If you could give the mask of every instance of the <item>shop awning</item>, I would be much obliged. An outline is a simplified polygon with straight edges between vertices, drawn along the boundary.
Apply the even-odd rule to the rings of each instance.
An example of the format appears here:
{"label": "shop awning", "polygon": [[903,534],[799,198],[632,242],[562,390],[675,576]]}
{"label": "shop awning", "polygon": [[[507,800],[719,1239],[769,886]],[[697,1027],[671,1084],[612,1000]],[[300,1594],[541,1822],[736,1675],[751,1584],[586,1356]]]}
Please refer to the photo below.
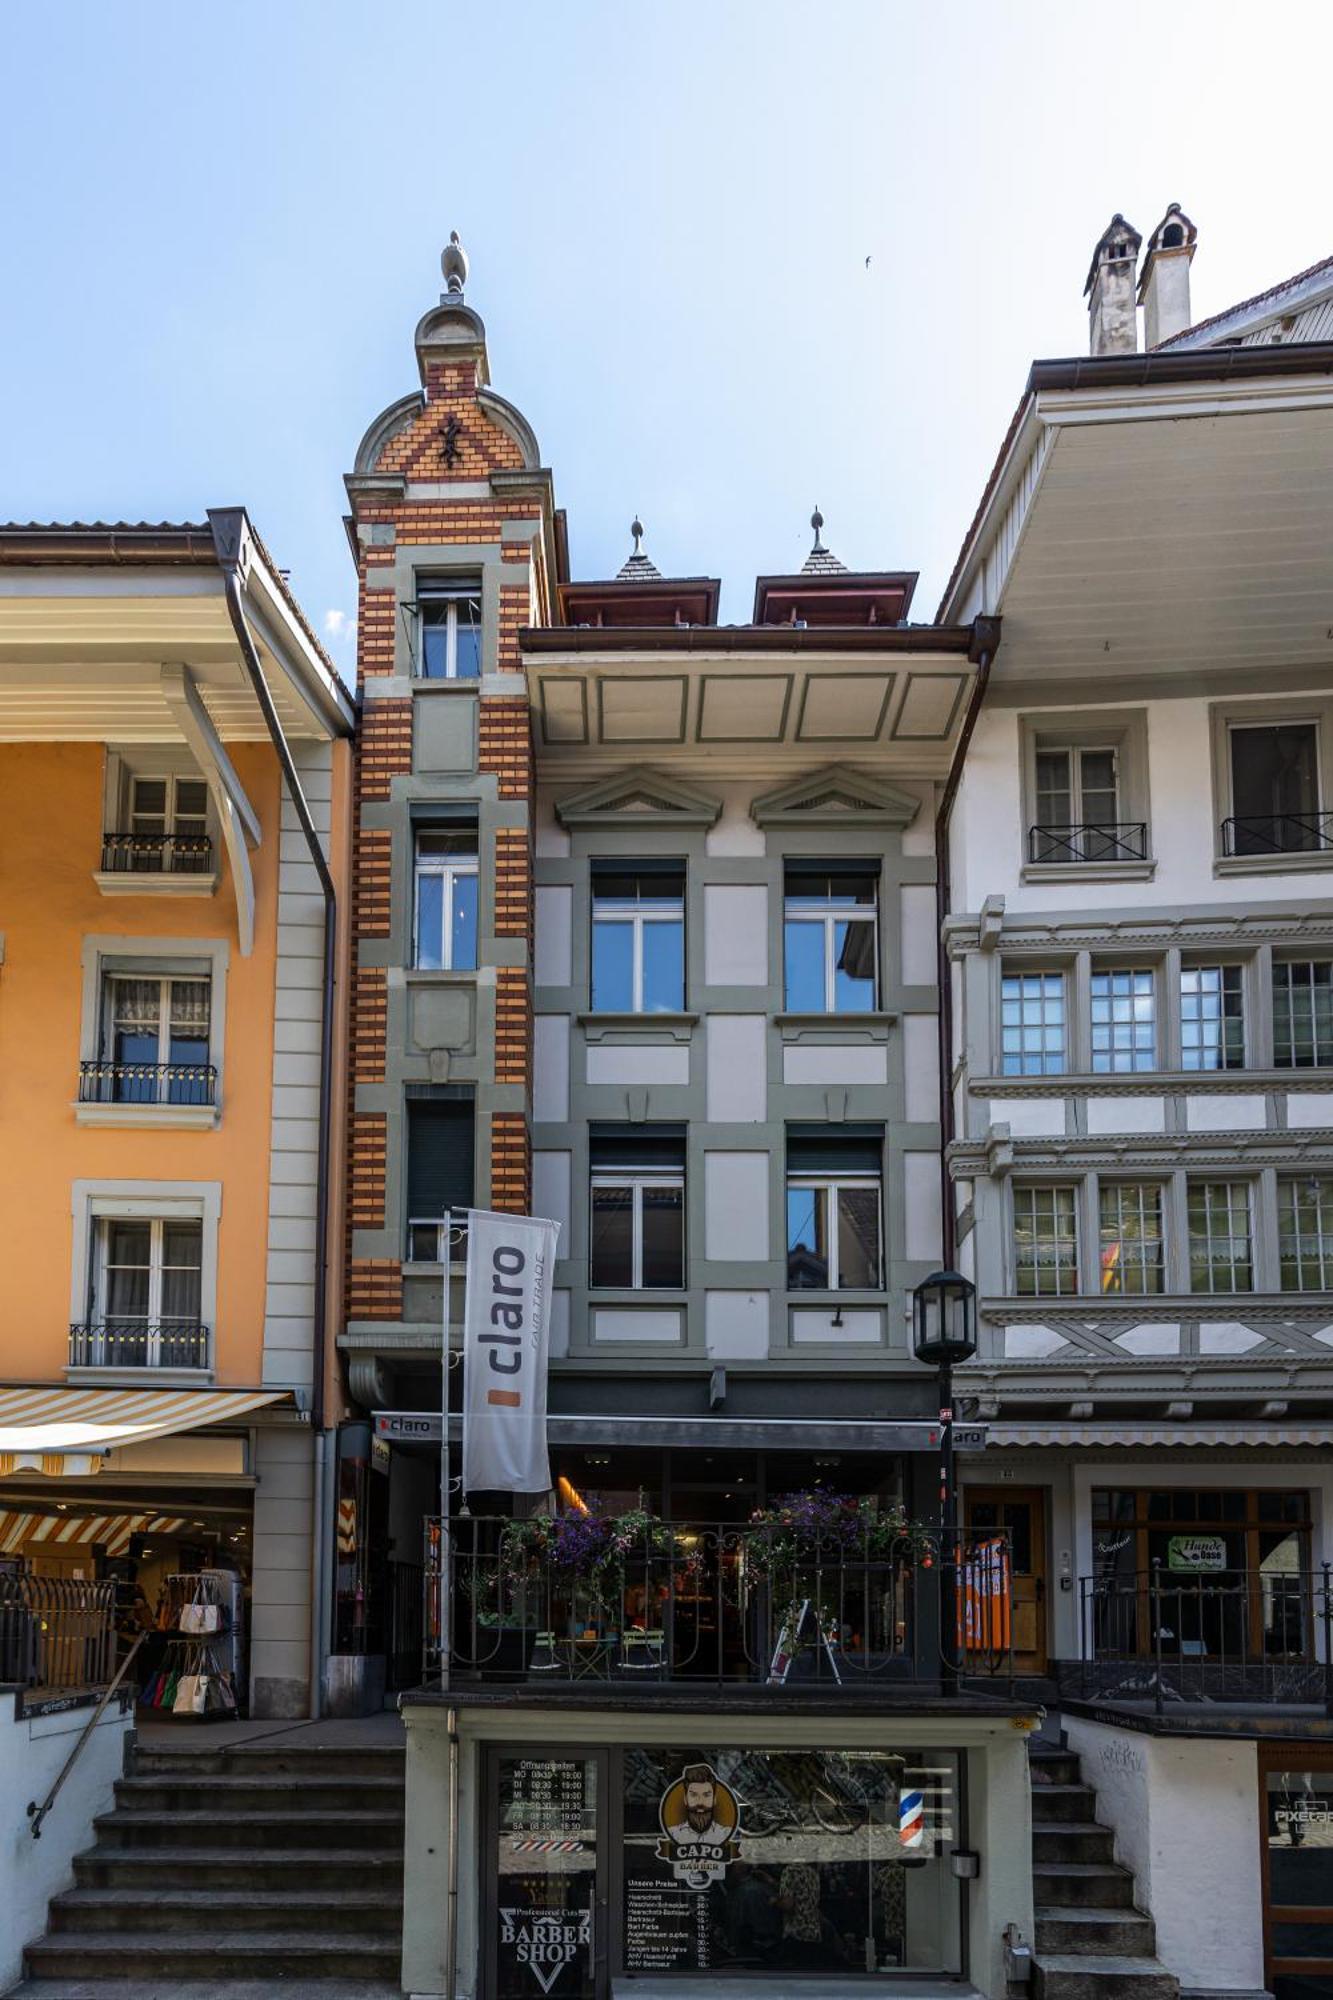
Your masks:
{"label": "shop awning", "polygon": [[143,1512],[92,1516],[52,1515],[20,1510],[0,1510],[0,1556],[33,1549],[39,1543],[43,1550],[71,1551],[96,1545],[110,1558],[126,1554],[133,1535],[176,1536],[190,1526],[190,1518]]}
{"label": "shop awning", "polygon": [[1117,1426],[1085,1424],[1055,1425],[1008,1425],[993,1422],[989,1427],[989,1448],[1073,1446],[1150,1447],[1327,1446],[1333,1443],[1333,1426],[1203,1425],[1157,1427],[1127,1424]]}
{"label": "shop awning", "polygon": [[100,1471],[103,1454],[113,1448],[232,1420],[290,1397],[290,1390],[241,1391],[88,1389],[65,1387],[0,1390],[0,1478],[20,1472],[38,1472],[50,1477],[79,1477]]}

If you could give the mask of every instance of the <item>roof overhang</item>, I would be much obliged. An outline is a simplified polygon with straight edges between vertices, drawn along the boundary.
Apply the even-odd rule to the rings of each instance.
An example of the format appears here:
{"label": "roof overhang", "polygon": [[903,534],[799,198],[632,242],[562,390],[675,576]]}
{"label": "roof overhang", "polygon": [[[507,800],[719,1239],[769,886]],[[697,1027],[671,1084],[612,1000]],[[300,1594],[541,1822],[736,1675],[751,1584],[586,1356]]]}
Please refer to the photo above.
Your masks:
{"label": "roof overhang", "polygon": [[699,578],[661,578],[644,581],[562,582],[557,589],[561,614],[565,626],[602,628],[642,628],[715,625],[720,592],[719,579]]}
{"label": "roof overhang", "polygon": [[539,629],[520,634],[540,758],[549,769],[567,761],[587,773],[645,760],[662,769],[678,763],[697,775],[708,769],[778,775],[808,768],[812,758],[926,776],[946,774],[977,668],[973,629],[908,628],[830,632],[744,627],[653,632]]}
{"label": "roof overhang", "polygon": [[1296,347],[1136,355],[1036,364],[940,608],[941,619],[1002,612],[1006,639],[992,686],[1031,682],[1079,685],[1201,669],[1296,670],[1328,664],[1333,606],[1333,342]]}
{"label": "roof overhang", "polygon": [[756,581],[753,621],[756,625],[786,624],[803,620],[809,625],[821,628],[894,626],[907,617],[918,579],[917,572],[847,572],[840,575],[804,574],[759,577]]}
{"label": "roof overhang", "polygon": [[[163,668],[186,666],[222,739],[267,741],[264,719],[249,683],[227,608],[222,570],[211,526],[104,528],[77,526],[0,527],[0,741],[179,741],[179,727],[162,690]],[[218,512],[219,524],[243,524],[247,553],[242,579],[246,616],[256,639],[263,670],[285,731],[298,741],[352,733],[355,706],[259,539],[240,509]]]}

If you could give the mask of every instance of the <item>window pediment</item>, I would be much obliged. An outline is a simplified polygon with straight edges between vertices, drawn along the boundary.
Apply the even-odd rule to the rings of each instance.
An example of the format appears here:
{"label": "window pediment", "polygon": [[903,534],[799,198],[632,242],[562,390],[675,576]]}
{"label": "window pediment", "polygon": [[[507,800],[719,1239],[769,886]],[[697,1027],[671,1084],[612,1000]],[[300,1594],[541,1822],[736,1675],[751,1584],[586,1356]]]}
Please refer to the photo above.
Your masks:
{"label": "window pediment", "polygon": [[920,810],[920,799],[892,785],[843,765],[835,765],[758,797],[751,803],[751,816],[759,826],[857,825],[903,828],[910,825]]}
{"label": "window pediment", "polygon": [[567,827],[636,825],[647,823],[677,827],[711,827],[720,815],[722,802],[643,765],[616,774],[613,778],[555,801],[555,816]]}

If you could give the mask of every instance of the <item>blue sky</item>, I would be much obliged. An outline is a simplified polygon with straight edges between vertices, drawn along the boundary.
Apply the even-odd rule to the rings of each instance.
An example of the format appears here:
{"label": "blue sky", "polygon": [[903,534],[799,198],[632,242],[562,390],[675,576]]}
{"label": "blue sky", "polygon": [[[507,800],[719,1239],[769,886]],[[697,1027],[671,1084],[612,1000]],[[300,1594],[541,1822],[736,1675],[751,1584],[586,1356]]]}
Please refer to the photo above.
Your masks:
{"label": "blue sky", "polygon": [[[494,385],[531,420],[569,516],[575,574],[604,576],[622,561],[636,508],[664,572],[722,576],[724,620],[748,617],[755,573],[799,566],[817,500],[829,545],[851,566],[920,568],[917,616],[930,616],[1033,356],[1086,350],[1082,283],[1093,242],[1116,207],[1145,232],[1178,199],[1200,226],[1193,295],[1199,317],[1333,252],[1324,133],[1333,16],[1322,6],[1044,4],[917,6],[854,0],[683,0],[650,11],[603,3],[474,5],[283,0],[210,9],[68,0],[64,6],[7,10],[0,160],[7,309],[0,331],[0,518],[184,518],[243,501],[320,628],[354,609],[341,479],[371,418],[416,383],[411,328],[439,293],[438,250],[456,226],[473,260],[467,298],[487,320]],[[330,644],[350,670],[346,631]]]}

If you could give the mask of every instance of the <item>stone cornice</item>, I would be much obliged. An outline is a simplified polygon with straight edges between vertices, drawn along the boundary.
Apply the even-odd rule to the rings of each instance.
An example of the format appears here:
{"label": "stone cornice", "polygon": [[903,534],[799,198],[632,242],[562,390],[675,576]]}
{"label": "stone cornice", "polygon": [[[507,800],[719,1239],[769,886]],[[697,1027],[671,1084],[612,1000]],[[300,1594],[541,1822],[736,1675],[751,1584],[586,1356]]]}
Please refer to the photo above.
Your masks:
{"label": "stone cornice", "polygon": [[997,1075],[968,1076],[968,1093],[983,1098],[1050,1098],[1096,1096],[1151,1097],[1182,1093],[1192,1096],[1221,1094],[1256,1095],[1272,1092],[1333,1092],[1333,1069],[1252,1069],[1224,1071],[1161,1071],[1107,1074],[1072,1072],[1041,1076]]}
{"label": "stone cornice", "polygon": [[[1005,954],[1070,954],[1079,950],[1132,947],[1163,952],[1172,947],[1237,949],[1305,941],[1327,944],[1333,937],[1333,898],[1310,898],[1285,910],[1268,905],[1261,914],[1221,909],[1195,912],[1165,907],[1158,915],[1141,909],[1126,917],[1073,912],[1044,916],[1005,911],[998,942]],[[994,920],[975,912],[946,918],[942,933],[950,959],[958,959],[970,951],[994,948]]]}
{"label": "stone cornice", "polygon": [[956,1141],[947,1148],[948,1167],[953,1180],[1027,1172],[1042,1175],[1112,1170],[1146,1174],[1213,1168],[1228,1172],[1255,1172],[1264,1167],[1289,1168],[1333,1162],[1333,1127],[1319,1127],[1300,1132],[1240,1131],[1217,1133],[1014,1138],[1006,1125],[994,1125],[987,1138]]}
{"label": "stone cornice", "polygon": [[[1106,1321],[1120,1328],[1125,1325],[1233,1322],[1245,1325],[1281,1325],[1309,1337],[1333,1323],[1333,1294],[1279,1294],[1244,1293],[1240,1294],[1159,1294],[1148,1297],[1089,1295],[1061,1299],[1002,1297],[989,1297],[978,1300],[978,1317],[993,1325],[1041,1325],[1059,1333],[1066,1325],[1093,1331]],[[1229,1357],[1208,1357],[1209,1365],[1225,1366]],[[1136,1365],[1146,1365],[1150,1357],[1134,1357]],[[1333,1371],[1333,1348],[1329,1348],[1329,1368]]]}

